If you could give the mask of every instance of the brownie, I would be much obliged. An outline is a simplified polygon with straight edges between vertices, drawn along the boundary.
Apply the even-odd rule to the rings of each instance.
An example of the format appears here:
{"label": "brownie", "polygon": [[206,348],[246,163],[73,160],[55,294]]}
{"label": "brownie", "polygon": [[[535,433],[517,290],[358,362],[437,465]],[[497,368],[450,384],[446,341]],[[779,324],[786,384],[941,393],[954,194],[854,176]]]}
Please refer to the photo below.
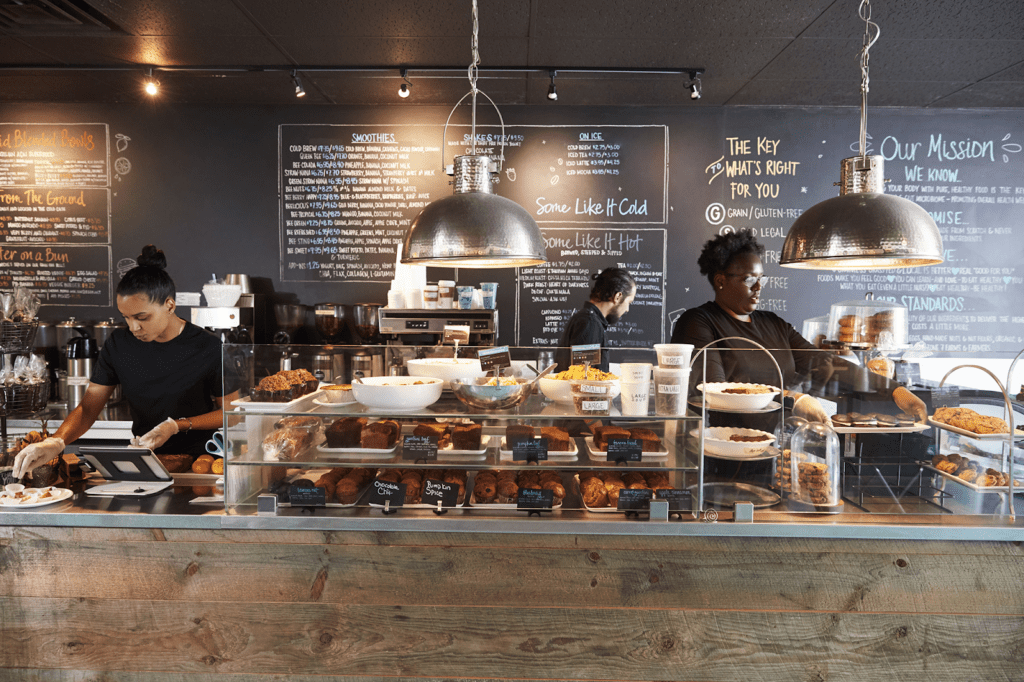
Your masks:
{"label": "brownie", "polygon": [[384,434],[388,443],[387,448],[398,442],[400,431],[400,426],[396,420],[385,419],[365,425],[364,430],[369,429],[374,432]]}
{"label": "brownie", "polygon": [[598,426],[593,428],[594,434],[594,442],[595,446],[599,451],[603,451],[607,450],[607,444],[609,439],[616,438],[631,438],[630,431],[617,426]]}
{"label": "brownie", "polygon": [[637,439],[642,441],[642,450],[646,452],[653,452],[661,450],[661,440],[657,434],[651,430],[646,428],[629,429],[629,437],[632,439]]}
{"label": "brownie", "polygon": [[553,452],[563,452],[572,450],[572,441],[567,431],[558,427],[549,426],[551,427],[541,427],[541,437],[547,439],[548,443],[548,451]]}
{"label": "brownie", "polygon": [[524,439],[533,439],[535,436],[534,428],[529,425],[508,425],[506,431],[506,443],[510,449],[514,442]]}
{"label": "brownie", "polygon": [[482,426],[479,424],[460,424],[453,427],[451,434],[453,449],[458,450],[465,450],[476,451],[481,449],[482,431]]}
{"label": "brownie", "polygon": [[395,441],[390,438],[387,431],[373,428],[373,425],[367,425],[362,427],[360,434],[359,447],[367,449],[388,449],[392,447]]}
{"label": "brownie", "polygon": [[328,448],[360,448],[361,432],[368,420],[364,417],[346,417],[334,421],[325,433]]}

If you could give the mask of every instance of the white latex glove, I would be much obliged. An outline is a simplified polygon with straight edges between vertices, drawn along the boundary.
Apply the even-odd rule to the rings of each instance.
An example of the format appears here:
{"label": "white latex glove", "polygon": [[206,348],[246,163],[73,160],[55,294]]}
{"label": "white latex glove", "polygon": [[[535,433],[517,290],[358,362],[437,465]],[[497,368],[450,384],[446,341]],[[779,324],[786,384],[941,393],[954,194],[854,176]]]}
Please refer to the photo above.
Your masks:
{"label": "white latex glove", "polygon": [[905,412],[914,416],[917,423],[925,423],[927,419],[927,409],[924,402],[903,386],[899,386],[894,391],[892,395],[894,402]]}
{"label": "white latex glove", "polygon": [[40,464],[48,462],[62,453],[65,447],[65,443],[60,437],[48,437],[40,442],[28,445],[19,452],[14,461],[12,474],[15,479],[22,479],[27,473]]}
{"label": "white latex glove", "polygon": [[803,418],[810,422],[819,422],[831,426],[832,423],[830,418],[819,401],[812,396],[806,394],[802,394],[794,401],[792,412],[795,415]]}
{"label": "white latex glove", "polygon": [[137,439],[133,439],[133,444],[145,449],[154,450],[163,445],[168,439],[179,431],[177,424],[173,419],[168,418]]}

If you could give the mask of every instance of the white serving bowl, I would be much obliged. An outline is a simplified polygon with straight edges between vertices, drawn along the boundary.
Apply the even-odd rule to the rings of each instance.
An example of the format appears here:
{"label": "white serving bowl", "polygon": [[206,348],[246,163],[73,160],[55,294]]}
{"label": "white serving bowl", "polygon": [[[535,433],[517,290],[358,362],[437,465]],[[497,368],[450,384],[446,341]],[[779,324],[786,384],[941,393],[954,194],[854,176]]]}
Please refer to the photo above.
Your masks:
{"label": "white serving bowl", "polygon": [[242,292],[242,286],[238,284],[217,284],[209,283],[204,285],[202,291],[207,301],[207,305],[211,307],[232,307],[239,299]]}
{"label": "white serving bowl", "polygon": [[411,411],[424,408],[435,402],[440,398],[444,382],[440,379],[428,377],[404,377],[381,376],[377,377],[364,377],[361,382],[354,381],[352,387],[355,400],[368,408],[383,411]]}
{"label": "white serving bowl", "polygon": [[[573,405],[573,398],[571,388],[571,381],[565,380],[554,379],[547,377],[542,377],[538,383],[544,395],[550,400],[559,403]],[[610,380],[613,384],[609,398],[613,399],[620,394],[621,390],[620,385],[620,379]]]}
{"label": "white serving bowl", "polygon": [[[728,382],[698,384],[697,389],[705,394],[708,405],[713,408],[731,410],[760,410],[766,408],[780,392],[779,388],[763,384]],[[738,388],[770,388],[771,392],[746,394],[724,393],[724,389],[736,389]]]}
{"label": "white serving bowl", "polygon": [[426,359],[410,359],[406,361],[406,368],[410,376],[438,378],[448,382],[454,379],[474,379],[486,376],[486,372],[483,371],[479,360],[474,358],[430,358]]}
{"label": "white serving bowl", "polygon": [[[775,441],[774,435],[764,431],[746,428],[728,427],[712,427],[705,430],[704,447],[705,453],[730,458],[741,458],[756,457],[764,453]],[[755,442],[739,442],[728,440],[732,435],[755,436],[768,436],[766,440]],[[693,437],[699,438],[699,430],[695,429],[690,432]]]}

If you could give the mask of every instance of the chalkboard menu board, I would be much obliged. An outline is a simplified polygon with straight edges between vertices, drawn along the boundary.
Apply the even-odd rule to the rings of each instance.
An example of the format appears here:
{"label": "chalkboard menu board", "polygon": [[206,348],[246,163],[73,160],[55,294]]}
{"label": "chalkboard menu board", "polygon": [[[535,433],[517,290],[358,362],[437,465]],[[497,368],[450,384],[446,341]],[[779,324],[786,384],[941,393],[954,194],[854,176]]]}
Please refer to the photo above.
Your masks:
{"label": "chalkboard menu board", "polygon": [[45,305],[70,305],[107,306],[111,304],[110,269],[110,216],[111,210],[108,130],[105,124],[0,123],[0,288],[25,287],[32,289]]}

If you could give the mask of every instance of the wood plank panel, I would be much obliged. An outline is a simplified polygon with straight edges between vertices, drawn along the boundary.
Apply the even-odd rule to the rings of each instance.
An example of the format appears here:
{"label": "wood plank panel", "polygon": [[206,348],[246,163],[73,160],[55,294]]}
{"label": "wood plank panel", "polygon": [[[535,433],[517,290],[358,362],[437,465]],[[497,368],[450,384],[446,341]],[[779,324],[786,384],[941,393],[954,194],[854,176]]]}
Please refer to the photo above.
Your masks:
{"label": "wood plank panel", "polygon": [[592,549],[552,549],[231,544],[227,543],[60,543],[47,540],[23,540],[0,546],[0,594],[24,597],[63,597],[229,602],[249,600],[254,585],[262,585],[259,601],[402,605],[491,605],[506,608],[528,603],[570,607],[579,605],[690,609],[736,609],[1003,614],[1024,615],[1024,562],[1014,557],[959,555],[896,555],[883,552],[854,554],[769,552],[741,547],[732,552]]}
{"label": "wood plank panel", "polygon": [[512,678],[612,680],[892,679],[895,670],[901,682],[1019,679],[1024,667],[1024,618],[1000,616],[730,612],[629,609],[497,609],[482,607],[379,607],[312,604],[240,604],[1,598],[6,642],[0,653],[2,666],[105,670],[213,673],[318,674],[344,671],[348,675],[486,678],[503,669]]}

